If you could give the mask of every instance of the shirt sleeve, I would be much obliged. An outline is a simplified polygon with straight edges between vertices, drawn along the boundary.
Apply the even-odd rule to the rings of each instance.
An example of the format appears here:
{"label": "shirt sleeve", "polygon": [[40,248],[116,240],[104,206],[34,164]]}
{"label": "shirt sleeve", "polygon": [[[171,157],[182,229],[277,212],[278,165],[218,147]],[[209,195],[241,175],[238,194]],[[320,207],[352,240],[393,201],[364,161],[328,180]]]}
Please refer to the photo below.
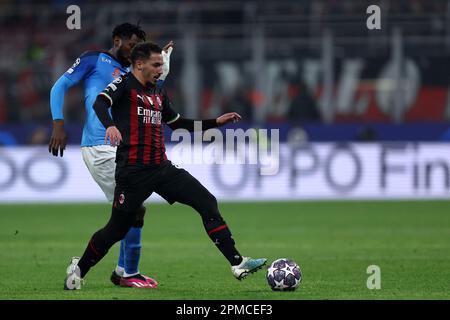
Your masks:
{"label": "shirt sleeve", "polygon": [[87,52],[83,53],[80,57],[76,59],[75,63],[63,74],[70,80],[75,84],[87,78],[94,70],[97,63],[99,52]]}
{"label": "shirt sleeve", "polygon": [[123,77],[121,75],[112,82],[99,94],[97,98],[102,97],[107,99],[109,103],[109,106],[111,106],[119,101],[125,93],[126,91],[126,85]]}
{"label": "shirt sleeve", "polygon": [[126,91],[126,86],[125,82],[122,77],[118,77],[112,82],[97,96],[96,100],[93,105],[93,108],[97,115],[97,116],[106,129],[107,127],[114,125],[113,119],[111,117],[108,110],[111,106],[118,103],[121,98],[125,95]]}
{"label": "shirt sleeve", "polygon": [[[175,121],[168,124],[171,129],[175,130],[180,128],[188,130],[189,132],[200,131],[205,131],[209,129],[218,127],[219,125],[217,123],[216,119],[198,120],[191,119],[187,119],[180,117],[175,120]],[[201,122],[201,126],[198,128],[196,128],[195,123],[197,122]]]}
{"label": "shirt sleeve", "polygon": [[51,112],[53,120],[60,120],[64,119],[63,114],[64,99],[66,91],[75,84],[67,78],[62,75],[55,83],[52,88],[50,94],[50,104]]}
{"label": "shirt sleeve", "polygon": [[173,110],[170,100],[166,92],[164,90],[163,93],[163,103],[162,118],[163,122],[164,122],[169,125],[179,119],[180,115],[180,114]]}
{"label": "shirt sleeve", "polygon": [[99,95],[93,105],[93,108],[98,118],[105,128],[107,128],[110,126],[115,125],[113,120],[110,115],[108,111],[109,107],[109,102],[105,99],[101,98]]}

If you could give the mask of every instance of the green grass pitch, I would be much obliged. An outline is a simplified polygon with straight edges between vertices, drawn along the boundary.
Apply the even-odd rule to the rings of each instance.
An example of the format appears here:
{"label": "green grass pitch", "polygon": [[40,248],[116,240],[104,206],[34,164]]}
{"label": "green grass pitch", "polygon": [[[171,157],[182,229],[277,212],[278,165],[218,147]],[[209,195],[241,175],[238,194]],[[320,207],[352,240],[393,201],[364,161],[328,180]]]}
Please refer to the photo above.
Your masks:
{"label": "green grass pitch", "polygon": [[[63,291],[63,281],[69,258],[74,255],[81,255],[91,234],[104,225],[109,217],[111,207],[107,204],[0,205],[0,299],[204,299],[397,299],[450,299],[450,201],[437,201],[343,202],[313,202],[221,203],[220,209],[232,232],[242,254],[257,257],[266,257],[271,261],[283,257],[293,258],[302,268],[303,280],[296,292],[272,292],[266,282],[264,269],[239,282],[232,276],[228,263],[207,237],[197,213],[192,209],[183,205],[148,204],[143,235],[143,243],[140,271],[157,279],[161,285],[156,289],[139,289],[114,287],[108,278],[116,263],[119,245],[115,245],[101,262],[91,270],[82,289],[78,291]],[[378,265],[381,270],[381,290],[369,290],[366,285],[369,275],[366,271],[369,265]]]}

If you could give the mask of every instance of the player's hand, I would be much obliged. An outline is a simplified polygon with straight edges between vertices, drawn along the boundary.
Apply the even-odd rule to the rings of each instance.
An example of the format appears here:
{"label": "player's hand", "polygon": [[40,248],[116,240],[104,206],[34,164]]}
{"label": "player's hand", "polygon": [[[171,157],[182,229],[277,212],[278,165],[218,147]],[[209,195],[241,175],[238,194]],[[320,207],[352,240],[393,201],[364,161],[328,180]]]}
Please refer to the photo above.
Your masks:
{"label": "player's hand", "polygon": [[52,132],[49,143],[49,153],[53,153],[53,156],[58,156],[58,151],[60,152],[60,156],[63,157],[63,152],[65,149],[67,142],[67,136],[64,127],[64,121],[62,120],[57,120],[53,121],[53,127]]}
{"label": "player's hand", "polygon": [[164,50],[166,53],[171,46],[173,50],[174,42],[172,41],[171,40],[168,44],[167,43],[165,47],[164,45],[163,52]]}
{"label": "player's hand", "polygon": [[122,139],[121,133],[120,132],[117,128],[116,126],[111,126],[107,128],[105,136],[105,145],[109,139],[111,146],[117,146],[121,143]]}
{"label": "player's hand", "polygon": [[162,68],[163,72],[161,76],[160,76],[158,80],[160,80],[164,81],[168,74],[169,74],[170,68],[170,56],[172,52],[174,43],[172,42],[174,41],[170,41],[163,49],[162,53],[163,61],[163,66]]}
{"label": "player's hand", "polygon": [[232,122],[237,122],[241,120],[242,118],[239,114],[235,112],[230,112],[232,113],[226,113],[217,118],[216,121],[219,126]]}

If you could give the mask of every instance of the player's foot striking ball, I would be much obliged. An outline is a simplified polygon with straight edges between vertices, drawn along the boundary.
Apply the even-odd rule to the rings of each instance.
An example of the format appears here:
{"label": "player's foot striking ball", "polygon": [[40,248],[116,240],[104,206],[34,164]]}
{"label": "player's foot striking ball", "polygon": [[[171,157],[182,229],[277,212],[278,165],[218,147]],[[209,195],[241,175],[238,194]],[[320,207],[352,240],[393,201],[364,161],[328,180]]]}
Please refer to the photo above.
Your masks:
{"label": "player's foot striking ball", "polygon": [[242,262],[238,265],[230,267],[233,274],[238,280],[242,280],[243,279],[248,275],[257,271],[263,267],[266,263],[267,259],[263,258],[257,259],[253,259],[249,257],[243,257],[243,258]]}

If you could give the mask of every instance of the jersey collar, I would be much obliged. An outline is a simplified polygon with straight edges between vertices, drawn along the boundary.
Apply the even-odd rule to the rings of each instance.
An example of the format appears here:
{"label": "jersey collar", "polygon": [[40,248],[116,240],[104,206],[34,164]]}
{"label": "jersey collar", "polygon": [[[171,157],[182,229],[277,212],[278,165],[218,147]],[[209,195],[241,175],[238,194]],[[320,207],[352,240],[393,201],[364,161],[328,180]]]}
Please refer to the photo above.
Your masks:
{"label": "jersey collar", "polygon": [[120,65],[122,69],[127,70],[128,70],[129,67],[125,67],[112,55],[107,51],[101,51],[101,53],[102,53],[109,56],[112,59],[118,64]]}

